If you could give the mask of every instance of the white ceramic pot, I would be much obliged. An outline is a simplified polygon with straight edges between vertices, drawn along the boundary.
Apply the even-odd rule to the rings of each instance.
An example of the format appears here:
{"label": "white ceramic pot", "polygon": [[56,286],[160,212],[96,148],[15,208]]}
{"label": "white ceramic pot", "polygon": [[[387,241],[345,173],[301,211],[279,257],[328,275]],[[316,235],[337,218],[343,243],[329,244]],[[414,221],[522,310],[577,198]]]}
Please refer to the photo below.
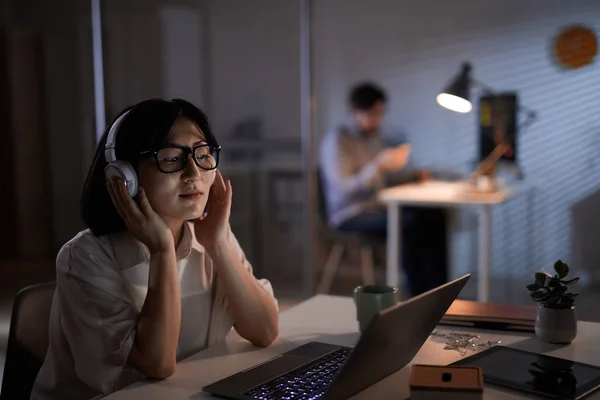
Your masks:
{"label": "white ceramic pot", "polygon": [[575,307],[560,309],[547,308],[540,305],[537,310],[537,314],[535,324],[535,332],[537,337],[542,340],[549,343],[560,344],[570,343],[577,336],[577,321],[575,313]]}

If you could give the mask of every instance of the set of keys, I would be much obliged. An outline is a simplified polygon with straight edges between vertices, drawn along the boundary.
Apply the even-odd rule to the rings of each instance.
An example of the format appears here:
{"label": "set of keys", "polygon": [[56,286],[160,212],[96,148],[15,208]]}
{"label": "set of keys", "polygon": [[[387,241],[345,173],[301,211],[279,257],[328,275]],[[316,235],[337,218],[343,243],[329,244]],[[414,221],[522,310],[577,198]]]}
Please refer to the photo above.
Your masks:
{"label": "set of keys", "polygon": [[481,349],[486,349],[501,343],[501,341],[492,341],[488,340],[479,342],[480,336],[462,332],[444,332],[434,331],[431,335],[432,337],[437,338],[445,339],[446,343],[445,350],[457,350],[462,356],[466,355],[468,351],[475,351]]}

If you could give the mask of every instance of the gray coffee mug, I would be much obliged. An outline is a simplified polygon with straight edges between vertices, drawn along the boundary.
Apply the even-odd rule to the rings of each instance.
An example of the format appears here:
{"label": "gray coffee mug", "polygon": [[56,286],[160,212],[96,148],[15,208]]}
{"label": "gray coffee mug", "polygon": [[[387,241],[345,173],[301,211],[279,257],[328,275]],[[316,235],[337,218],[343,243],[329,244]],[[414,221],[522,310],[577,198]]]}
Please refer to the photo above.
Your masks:
{"label": "gray coffee mug", "polygon": [[381,311],[397,304],[398,302],[398,288],[385,285],[364,285],[354,289],[353,295],[356,308],[356,315],[361,334],[365,330],[373,318]]}

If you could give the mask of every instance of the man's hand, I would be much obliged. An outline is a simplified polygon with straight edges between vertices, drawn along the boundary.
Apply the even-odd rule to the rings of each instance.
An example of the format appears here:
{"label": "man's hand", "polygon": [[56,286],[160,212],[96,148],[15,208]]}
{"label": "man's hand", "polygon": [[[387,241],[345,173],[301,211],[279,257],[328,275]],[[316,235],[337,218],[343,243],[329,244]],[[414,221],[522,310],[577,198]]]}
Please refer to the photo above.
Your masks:
{"label": "man's hand", "polygon": [[431,172],[428,170],[422,169],[415,171],[415,178],[417,182],[422,182],[427,181],[431,179]]}
{"label": "man's hand", "polygon": [[376,161],[380,171],[385,172],[393,172],[399,170],[403,168],[407,165],[410,155],[411,151],[411,146],[407,144],[403,144],[395,148],[381,150],[377,156]]}

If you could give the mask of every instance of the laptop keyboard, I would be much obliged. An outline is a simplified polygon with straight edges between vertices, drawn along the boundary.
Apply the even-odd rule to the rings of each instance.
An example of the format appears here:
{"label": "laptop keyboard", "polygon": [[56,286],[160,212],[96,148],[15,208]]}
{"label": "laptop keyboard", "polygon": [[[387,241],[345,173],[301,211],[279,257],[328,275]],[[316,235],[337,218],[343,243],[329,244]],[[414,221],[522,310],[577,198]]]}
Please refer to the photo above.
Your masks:
{"label": "laptop keyboard", "polygon": [[300,368],[294,370],[249,391],[243,394],[255,399],[266,400],[288,400],[308,400],[320,398],[324,393],[345,362],[352,350],[351,348],[341,348]]}

